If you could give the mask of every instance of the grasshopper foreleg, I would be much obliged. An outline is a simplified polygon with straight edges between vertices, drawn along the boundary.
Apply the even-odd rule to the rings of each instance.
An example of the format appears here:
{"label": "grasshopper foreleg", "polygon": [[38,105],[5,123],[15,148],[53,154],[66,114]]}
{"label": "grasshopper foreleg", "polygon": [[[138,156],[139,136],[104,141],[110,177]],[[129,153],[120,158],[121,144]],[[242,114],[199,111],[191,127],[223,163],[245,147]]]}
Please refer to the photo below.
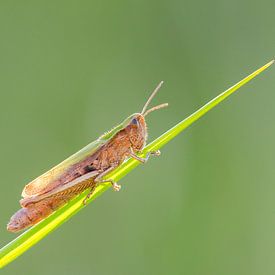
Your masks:
{"label": "grasshopper foreleg", "polygon": [[147,152],[145,158],[140,157],[135,154],[131,148],[131,152],[130,150],[129,155],[130,156],[135,159],[141,162],[142,163],[146,163],[150,157],[150,156],[154,155],[152,156],[160,156],[161,152],[159,150],[155,151]]}

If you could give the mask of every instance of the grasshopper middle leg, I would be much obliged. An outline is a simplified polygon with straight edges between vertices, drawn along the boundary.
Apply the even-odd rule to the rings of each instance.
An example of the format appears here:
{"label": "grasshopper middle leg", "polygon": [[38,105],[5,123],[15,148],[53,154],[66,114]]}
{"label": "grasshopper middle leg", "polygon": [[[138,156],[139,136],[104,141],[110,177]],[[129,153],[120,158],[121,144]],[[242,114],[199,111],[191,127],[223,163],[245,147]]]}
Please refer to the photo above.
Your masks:
{"label": "grasshopper middle leg", "polygon": [[[95,184],[91,187],[90,191],[85,198],[83,202],[84,205],[86,205],[87,200],[90,198],[98,184],[109,182],[112,184],[114,190],[116,191],[120,191],[121,187],[121,186],[117,184],[114,180],[110,179],[103,179],[103,177],[113,170],[118,166],[116,165],[110,167],[100,174],[94,179]],[[160,155],[160,151],[159,150],[155,151],[147,152],[145,158],[140,157],[135,154],[132,149],[131,149],[129,153],[127,154],[131,157],[141,162],[142,163],[146,163],[148,160],[150,156],[158,156]]]}
{"label": "grasshopper middle leg", "polygon": [[159,150],[155,151],[153,151],[147,152],[145,158],[140,157],[135,154],[132,149],[131,149],[129,153],[129,157],[130,156],[135,159],[141,162],[142,163],[146,163],[148,160],[150,156],[160,156],[161,152]]}
{"label": "grasshopper middle leg", "polygon": [[119,191],[121,188],[121,186],[117,184],[114,180],[110,179],[103,179],[104,176],[109,173],[117,167],[117,165],[116,165],[109,167],[109,168],[95,178],[95,182],[99,183],[98,184],[102,183],[109,182],[112,184],[113,188],[115,191]]}
{"label": "grasshopper middle leg", "polygon": [[91,196],[94,192],[95,189],[99,184],[109,182],[112,184],[113,188],[115,191],[119,191],[121,188],[121,186],[116,183],[116,182],[111,179],[103,179],[104,176],[116,168],[118,166],[112,166],[100,174],[94,179],[94,183],[96,183],[91,187],[90,191],[85,198],[83,202],[84,205],[86,205],[87,201]]}

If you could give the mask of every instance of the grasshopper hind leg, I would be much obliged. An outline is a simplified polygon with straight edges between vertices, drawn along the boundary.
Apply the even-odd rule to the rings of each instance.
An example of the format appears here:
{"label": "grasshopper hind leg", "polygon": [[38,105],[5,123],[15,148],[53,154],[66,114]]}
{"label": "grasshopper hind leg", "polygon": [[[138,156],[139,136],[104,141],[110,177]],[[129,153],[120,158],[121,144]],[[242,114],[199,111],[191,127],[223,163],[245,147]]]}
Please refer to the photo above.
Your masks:
{"label": "grasshopper hind leg", "polygon": [[86,207],[87,201],[91,196],[94,192],[95,189],[97,185],[96,183],[94,186],[90,188],[90,191],[87,195],[83,201],[83,203]]}

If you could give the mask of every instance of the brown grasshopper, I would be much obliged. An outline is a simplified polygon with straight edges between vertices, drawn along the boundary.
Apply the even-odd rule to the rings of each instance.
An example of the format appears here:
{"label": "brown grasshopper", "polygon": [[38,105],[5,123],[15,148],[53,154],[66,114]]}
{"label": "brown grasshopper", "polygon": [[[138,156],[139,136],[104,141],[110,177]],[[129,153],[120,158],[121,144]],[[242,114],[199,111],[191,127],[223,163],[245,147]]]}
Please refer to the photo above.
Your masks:
{"label": "brown grasshopper", "polygon": [[141,113],[136,113],[130,116],[117,126],[67,159],[25,186],[22,193],[23,199],[19,200],[22,208],[15,213],[11,218],[7,226],[7,230],[13,232],[19,231],[37,223],[65,204],[74,197],[90,187],[90,191],[83,203],[86,204],[87,199],[92,195],[97,185],[106,182],[111,182],[115,191],[119,191],[121,187],[117,183],[110,179],[106,180],[102,178],[123,162],[127,158],[131,157],[143,163],[145,163],[151,155],[159,155],[160,151],[152,152],[148,152],[145,158],[142,158],[137,155],[142,150],[146,143],[147,137],[147,129],[145,117],[151,112],[167,106],[167,103],[159,105],[147,110],[149,104],[164,82],[160,82],[147,101],[142,109]]}

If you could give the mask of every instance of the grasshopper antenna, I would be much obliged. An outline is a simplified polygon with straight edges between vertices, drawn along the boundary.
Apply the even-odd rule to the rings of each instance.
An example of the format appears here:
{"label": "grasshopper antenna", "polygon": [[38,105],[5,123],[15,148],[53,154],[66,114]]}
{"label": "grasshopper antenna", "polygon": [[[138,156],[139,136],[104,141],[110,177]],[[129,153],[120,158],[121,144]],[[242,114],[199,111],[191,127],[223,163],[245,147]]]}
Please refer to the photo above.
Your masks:
{"label": "grasshopper antenna", "polygon": [[156,110],[167,107],[168,105],[168,103],[165,103],[158,105],[154,107],[153,107],[145,112],[143,115],[144,117],[150,113]]}
{"label": "grasshopper antenna", "polygon": [[145,104],[142,110],[141,114],[144,116],[148,115],[151,112],[168,106],[168,103],[161,104],[150,109],[146,111],[146,110],[150,103],[161,87],[164,82],[162,81],[161,81],[152,93]]}

